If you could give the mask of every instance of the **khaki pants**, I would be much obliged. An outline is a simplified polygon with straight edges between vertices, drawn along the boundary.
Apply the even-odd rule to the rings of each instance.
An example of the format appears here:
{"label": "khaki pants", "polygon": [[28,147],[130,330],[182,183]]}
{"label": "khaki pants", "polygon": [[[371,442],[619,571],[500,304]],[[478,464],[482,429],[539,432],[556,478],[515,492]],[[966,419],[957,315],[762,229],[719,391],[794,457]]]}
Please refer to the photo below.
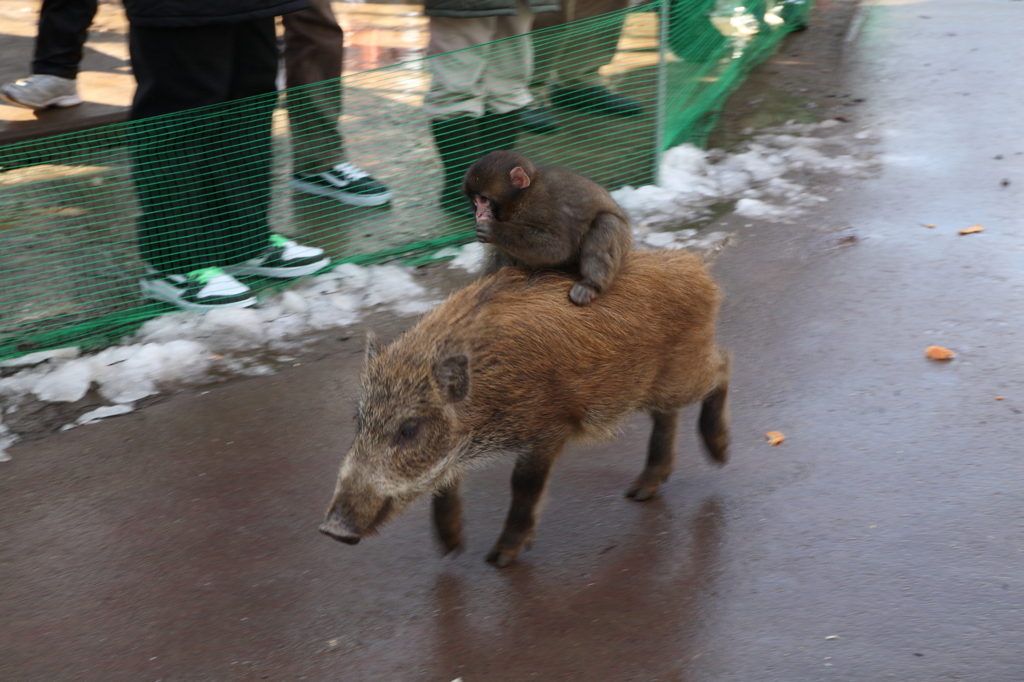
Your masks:
{"label": "khaki pants", "polygon": [[310,8],[281,16],[284,27],[284,56],[287,88],[301,88],[286,95],[292,139],[293,173],[319,173],[328,170],[344,159],[343,140],[338,126],[342,108],[341,74],[344,48],[344,36],[330,6],[330,0],[309,0]]}
{"label": "khaki pants", "polygon": [[514,40],[469,50],[462,49],[530,32],[534,16],[521,1],[519,15],[467,18],[429,17],[430,40],[427,50],[428,57],[455,50],[464,51],[431,59],[427,63],[432,75],[431,87],[424,100],[424,110],[432,121],[464,116],[479,117],[487,113],[506,113],[529,106],[532,102],[529,86],[533,66],[532,45],[528,39]]}
{"label": "khaki pants", "polygon": [[[620,15],[616,20],[596,31],[571,36],[567,30],[557,37],[558,31],[554,31],[544,40],[535,41],[535,69],[532,82],[545,82],[550,79],[565,87],[584,87],[598,84],[600,80],[599,68],[613,61],[626,15]],[[563,0],[561,11],[539,15],[533,26],[534,30],[557,26],[577,20],[595,17],[605,13],[624,9],[629,6],[629,0]]]}

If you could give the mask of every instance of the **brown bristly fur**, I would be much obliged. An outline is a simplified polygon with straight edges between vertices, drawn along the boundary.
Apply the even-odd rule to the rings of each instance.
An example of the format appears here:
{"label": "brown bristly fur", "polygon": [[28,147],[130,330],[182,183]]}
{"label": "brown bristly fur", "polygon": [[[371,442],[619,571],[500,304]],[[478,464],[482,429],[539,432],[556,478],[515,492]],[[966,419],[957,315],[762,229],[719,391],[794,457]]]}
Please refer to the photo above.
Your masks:
{"label": "brown bristly fur", "polygon": [[652,497],[671,472],[679,408],[703,400],[699,426],[711,460],[721,464],[727,460],[729,355],[714,343],[719,291],[701,259],[682,251],[631,252],[610,289],[590,305],[577,307],[565,301],[573,279],[563,273],[506,268],[455,293],[394,342],[371,356],[364,371],[359,433],[344,462],[324,532],[348,541],[370,532],[422,493],[434,493],[435,526],[447,551],[461,546],[461,509],[458,486],[465,471],[503,453],[515,456],[512,506],[503,532],[487,559],[500,566],[510,564],[533,537],[537,506],[552,466],[567,442],[608,437],[625,416],[645,410],[655,419],[646,467],[625,493],[638,501]]}

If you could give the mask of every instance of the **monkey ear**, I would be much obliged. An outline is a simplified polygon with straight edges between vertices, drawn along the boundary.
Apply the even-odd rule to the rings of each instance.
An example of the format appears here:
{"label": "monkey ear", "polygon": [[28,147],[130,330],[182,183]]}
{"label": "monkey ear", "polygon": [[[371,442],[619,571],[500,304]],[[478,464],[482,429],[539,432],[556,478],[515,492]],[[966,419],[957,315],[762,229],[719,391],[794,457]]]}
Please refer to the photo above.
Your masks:
{"label": "monkey ear", "polygon": [[377,357],[381,348],[379,340],[375,333],[367,329],[365,343],[364,363],[368,363]]}
{"label": "monkey ear", "polygon": [[446,357],[436,363],[434,373],[446,402],[459,402],[468,396],[470,385],[470,377],[468,365],[468,357],[464,354],[459,354]]}
{"label": "monkey ear", "polygon": [[512,185],[518,189],[524,189],[530,186],[531,182],[530,178],[522,168],[518,166],[512,169],[510,173],[510,178]]}

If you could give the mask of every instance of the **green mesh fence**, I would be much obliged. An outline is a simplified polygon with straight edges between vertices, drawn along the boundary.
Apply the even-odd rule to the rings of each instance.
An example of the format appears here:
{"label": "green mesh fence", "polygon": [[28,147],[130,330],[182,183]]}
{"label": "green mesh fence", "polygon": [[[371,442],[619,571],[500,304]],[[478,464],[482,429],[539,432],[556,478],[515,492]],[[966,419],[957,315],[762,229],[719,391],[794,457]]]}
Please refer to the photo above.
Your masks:
{"label": "green mesh fence", "polygon": [[[0,359],[69,344],[92,348],[112,343],[145,320],[174,308],[142,299],[139,286],[148,261],[171,273],[258,256],[272,231],[327,251],[334,262],[429,261],[440,248],[473,240],[473,217],[466,200],[443,191],[446,177],[495,147],[515,147],[540,164],[564,164],[611,189],[654,182],[659,152],[684,141],[702,145],[725,98],[751,67],[764,58],[787,32],[803,25],[811,0],[725,2],[713,0],[675,0],[666,5],[656,2],[503,40],[262,97],[3,147],[0,161]],[[385,207],[359,207],[293,189],[294,172],[320,172],[347,159],[387,185],[393,197]],[[525,78],[531,53],[535,69],[525,85],[536,106],[548,105],[560,124],[554,132],[523,130],[519,112],[475,111],[461,99],[431,91],[432,77],[458,91],[484,87],[498,92]],[[610,115],[587,89],[599,83],[631,102]],[[282,286],[282,280],[244,279],[258,292]],[[499,109],[523,103],[498,97]]]}

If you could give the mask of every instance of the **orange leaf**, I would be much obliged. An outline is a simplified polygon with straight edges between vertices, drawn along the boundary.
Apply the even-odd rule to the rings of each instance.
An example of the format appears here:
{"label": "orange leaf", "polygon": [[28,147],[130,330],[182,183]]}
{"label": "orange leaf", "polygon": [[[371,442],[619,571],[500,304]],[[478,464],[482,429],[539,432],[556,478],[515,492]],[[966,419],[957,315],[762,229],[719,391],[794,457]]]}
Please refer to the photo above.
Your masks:
{"label": "orange leaf", "polygon": [[1002,396],[995,396],[995,398],[994,399],[998,401],[1004,400],[1004,397]]}
{"label": "orange leaf", "polygon": [[924,227],[929,228],[935,228],[936,226],[936,224],[923,224]]}
{"label": "orange leaf", "polygon": [[952,351],[943,347],[934,345],[928,347],[926,350],[926,357],[930,359],[943,361],[950,360],[955,357],[955,353]]}
{"label": "orange leaf", "polygon": [[771,431],[765,434],[768,444],[774,446],[778,445],[783,442],[785,438],[784,434],[778,431]]}
{"label": "orange leaf", "polygon": [[977,224],[966,228],[960,229],[959,232],[960,235],[964,235],[983,232],[984,228],[982,224]]}

